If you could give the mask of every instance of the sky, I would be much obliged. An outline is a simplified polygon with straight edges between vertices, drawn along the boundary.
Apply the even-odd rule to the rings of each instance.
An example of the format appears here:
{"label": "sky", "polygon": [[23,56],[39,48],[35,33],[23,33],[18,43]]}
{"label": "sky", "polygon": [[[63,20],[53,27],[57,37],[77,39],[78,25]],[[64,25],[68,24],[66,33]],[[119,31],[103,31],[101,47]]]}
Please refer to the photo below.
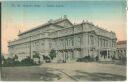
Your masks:
{"label": "sky", "polygon": [[107,0],[103,1],[34,1],[36,2],[31,1],[27,2],[28,1],[18,2],[2,2],[2,53],[8,54],[8,41],[16,39],[19,31],[23,32],[27,30],[35,27],[47,22],[50,19],[57,19],[65,15],[67,15],[68,19],[74,24],[75,23],[79,23],[83,21],[84,20],[88,20],[88,21],[93,23],[93,24],[97,25],[102,28],[105,28],[106,30],[115,32],[117,37],[118,41],[122,40],[126,40],[126,2],[123,0],[117,0],[119,1],[113,0]]}

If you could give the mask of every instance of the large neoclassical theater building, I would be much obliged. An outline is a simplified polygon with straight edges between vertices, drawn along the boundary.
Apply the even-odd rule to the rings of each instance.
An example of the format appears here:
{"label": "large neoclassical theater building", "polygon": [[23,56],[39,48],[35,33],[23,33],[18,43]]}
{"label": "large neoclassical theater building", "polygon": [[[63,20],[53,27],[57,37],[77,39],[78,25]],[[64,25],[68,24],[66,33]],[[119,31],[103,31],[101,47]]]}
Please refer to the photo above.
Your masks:
{"label": "large neoclassical theater building", "polygon": [[17,55],[19,60],[21,60],[29,56],[30,57],[32,58],[35,53],[39,53],[42,61],[43,59],[43,57],[41,56],[45,55],[45,56],[49,55],[50,51],[53,50],[56,52],[56,61],[75,61],[76,59],[81,58],[87,56],[94,57],[94,59],[97,55],[99,57],[99,61],[111,61],[113,56],[116,54],[116,39],[117,41],[116,35],[114,32],[105,30],[105,29],[98,27],[87,21],[83,21],[82,23],[78,24],[72,24],[65,15],[64,17],[59,19],[55,20],[50,19],[47,23],[26,31],[24,32],[20,32],[18,35],[19,38],[18,39],[13,41],[9,41],[9,45],[8,46],[9,50],[9,54],[12,58],[15,55]]}

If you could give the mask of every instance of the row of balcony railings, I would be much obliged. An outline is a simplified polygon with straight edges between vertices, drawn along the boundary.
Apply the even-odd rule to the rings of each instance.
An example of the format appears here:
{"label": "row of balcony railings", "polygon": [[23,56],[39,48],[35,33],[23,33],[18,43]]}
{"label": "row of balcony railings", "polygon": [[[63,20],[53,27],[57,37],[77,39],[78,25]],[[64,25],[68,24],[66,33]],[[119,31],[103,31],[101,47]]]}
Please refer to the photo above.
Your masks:
{"label": "row of balcony railings", "polygon": [[[115,43],[111,43],[111,42],[104,42],[103,41],[99,43],[99,41],[97,42],[97,41],[96,42],[95,41],[92,44],[91,41],[89,43],[86,43],[86,41],[84,41],[79,38],[79,39],[77,39],[76,40],[72,38],[68,40],[66,37],[64,41],[61,40],[61,39],[57,39],[55,41],[56,42],[56,47],[58,45],[61,48],[61,47],[68,46],[68,47],[77,46],[77,45],[82,45],[82,46],[85,45],[88,46],[89,45],[89,46],[93,46],[93,47],[101,47],[101,48],[104,48],[104,47],[109,48],[109,47],[115,47],[115,45],[111,45]],[[64,38],[63,38],[64,39]],[[85,44],[86,43],[86,44]]]}
{"label": "row of balcony railings", "polygon": [[76,45],[72,46],[56,46],[53,48],[58,50],[61,49],[59,50],[63,49],[67,49],[80,48],[90,48],[103,49],[103,48],[108,49],[109,48],[110,49],[114,47],[103,47],[91,46],[84,47],[81,45]]}
{"label": "row of balcony railings", "polygon": [[110,46],[105,46],[97,45],[99,46],[95,45],[89,45],[85,46],[87,45],[83,45],[80,43],[76,44],[71,44],[67,45],[59,44],[54,45],[53,48],[58,49],[66,49],[79,48],[99,48],[97,49],[106,48],[110,48],[108,49],[114,48],[114,45],[112,48],[111,44]]}

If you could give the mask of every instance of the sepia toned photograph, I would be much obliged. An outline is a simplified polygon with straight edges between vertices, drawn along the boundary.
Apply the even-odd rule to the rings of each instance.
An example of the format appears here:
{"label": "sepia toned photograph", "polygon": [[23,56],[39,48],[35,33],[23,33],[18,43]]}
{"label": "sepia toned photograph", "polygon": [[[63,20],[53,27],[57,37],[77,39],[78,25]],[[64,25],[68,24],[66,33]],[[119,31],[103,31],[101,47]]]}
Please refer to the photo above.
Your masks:
{"label": "sepia toned photograph", "polygon": [[47,1],[5,1],[1,2],[1,60],[0,71],[1,81],[56,81],[60,82],[65,81],[120,81],[126,81],[127,73],[127,55],[126,57],[127,49],[127,34],[126,29],[127,31],[126,13],[127,15],[126,8],[127,1],[123,0],[95,0],[87,1],[89,0],[75,1],[68,1],[64,0],[54,1]]}

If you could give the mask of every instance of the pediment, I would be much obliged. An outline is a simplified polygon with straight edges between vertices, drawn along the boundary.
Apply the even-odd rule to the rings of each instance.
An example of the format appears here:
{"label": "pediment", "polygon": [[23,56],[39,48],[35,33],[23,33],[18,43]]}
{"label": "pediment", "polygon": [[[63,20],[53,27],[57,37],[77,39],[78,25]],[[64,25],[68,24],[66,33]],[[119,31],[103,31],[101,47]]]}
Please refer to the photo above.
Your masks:
{"label": "pediment", "polygon": [[65,27],[63,27],[58,25],[52,24],[48,27],[46,27],[48,28],[44,31],[51,32],[62,29],[63,28]]}
{"label": "pediment", "polygon": [[70,27],[74,25],[67,19],[64,20],[57,23],[55,24],[63,27]]}

